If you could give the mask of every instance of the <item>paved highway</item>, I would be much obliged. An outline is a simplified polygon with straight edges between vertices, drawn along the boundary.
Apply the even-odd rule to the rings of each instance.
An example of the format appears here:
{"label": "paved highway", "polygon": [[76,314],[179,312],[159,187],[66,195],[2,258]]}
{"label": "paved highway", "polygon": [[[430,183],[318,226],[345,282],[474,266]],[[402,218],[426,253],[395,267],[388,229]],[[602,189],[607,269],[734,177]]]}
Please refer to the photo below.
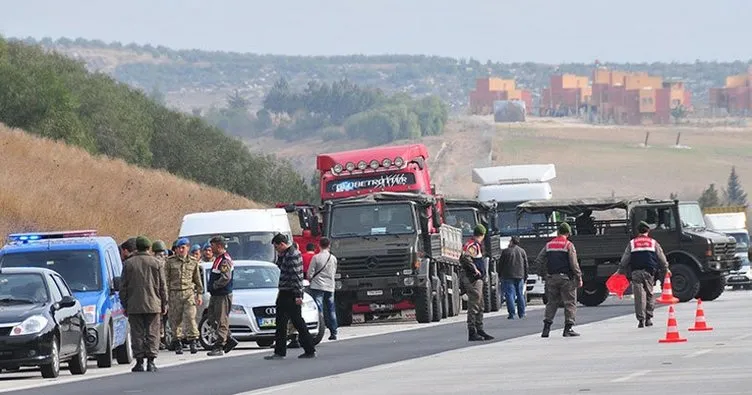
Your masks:
{"label": "paved highway", "polygon": [[[318,348],[319,357],[314,360],[298,360],[297,356],[302,350],[289,350],[288,357],[285,361],[266,361],[261,358],[272,350],[242,351],[216,359],[165,367],[156,373],[127,373],[95,378],[93,374],[100,369],[92,369],[81,380],[53,385],[54,391],[57,395],[115,394],[159,394],[163,395],[204,393],[213,394],[232,394],[340,374],[391,363],[419,358],[478,345],[468,341],[463,316],[453,318],[453,323],[426,325],[411,325],[414,329],[322,343]],[[486,318],[486,331],[498,338],[494,342],[501,344],[506,340],[539,332],[542,325],[542,308],[533,306],[524,320],[507,320],[503,311]],[[629,301],[610,300],[596,308],[579,308],[578,320],[580,324],[601,320],[629,313],[632,309]],[[2,386],[8,394],[39,394],[39,388],[13,391],[14,387],[34,385],[28,378],[12,386],[6,381]],[[560,310],[555,331],[554,336],[560,337],[562,314]],[[198,358],[189,354],[182,359]]]}

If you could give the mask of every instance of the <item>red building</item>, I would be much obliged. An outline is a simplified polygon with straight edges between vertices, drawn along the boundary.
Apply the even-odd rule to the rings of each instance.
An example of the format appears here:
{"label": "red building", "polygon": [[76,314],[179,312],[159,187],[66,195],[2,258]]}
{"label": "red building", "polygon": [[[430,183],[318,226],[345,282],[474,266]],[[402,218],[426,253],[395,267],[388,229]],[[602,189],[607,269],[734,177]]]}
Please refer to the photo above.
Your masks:
{"label": "red building", "polygon": [[490,77],[485,78],[476,79],[476,89],[470,92],[469,98],[470,110],[472,114],[481,115],[488,115],[493,113],[494,101],[503,100],[513,101],[517,100],[525,102],[526,111],[529,115],[532,109],[532,96],[529,91],[517,89],[515,81],[511,79],[505,79]]}
{"label": "red building", "polygon": [[752,111],[752,66],[747,73],[728,77],[727,76],[724,88],[711,88],[709,92],[709,103],[712,108],[722,108],[726,110],[731,114],[744,114]]}
{"label": "red building", "polygon": [[589,85],[588,77],[569,74],[564,74],[560,75],[553,75],[550,79],[550,86],[542,90],[542,95],[540,103],[540,114],[543,116],[561,116],[576,115],[579,109],[588,103],[592,94],[592,90]]}

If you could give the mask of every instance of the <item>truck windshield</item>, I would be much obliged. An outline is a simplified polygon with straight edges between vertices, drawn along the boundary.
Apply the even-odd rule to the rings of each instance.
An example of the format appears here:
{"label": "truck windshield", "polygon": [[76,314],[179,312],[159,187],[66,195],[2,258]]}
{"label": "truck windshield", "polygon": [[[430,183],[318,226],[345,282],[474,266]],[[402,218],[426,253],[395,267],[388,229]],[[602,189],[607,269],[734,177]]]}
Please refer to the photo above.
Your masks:
{"label": "truck windshield", "polygon": [[740,232],[736,233],[729,233],[729,235],[733,237],[736,241],[736,252],[747,252],[749,248],[750,244],[750,238],[748,233]]}
{"label": "truck windshield", "polygon": [[[241,233],[232,233],[222,234],[226,240],[227,252],[233,260],[254,260],[272,262],[276,262],[276,253],[271,242],[276,232],[245,232]],[[183,236],[190,240],[192,244],[197,244],[202,245],[208,242],[215,234],[209,235]]]}
{"label": "truck windshield", "polygon": [[12,253],[3,255],[0,259],[0,267],[30,267],[50,269],[60,274],[74,292],[99,291],[102,287],[102,273],[99,253],[95,250],[66,250],[64,251],[41,251]]}
{"label": "truck windshield", "polygon": [[679,212],[682,223],[682,228],[705,228],[706,226],[701,208],[698,204],[679,204]]}
{"label": "truck windshield", "polygon": [[391,234],[389,235],[411,234],[415,233],[415,214],[412,205],[406,203],[376,204],[334,207],[332,211],[330,226],[331,238],[352,237]]}
{"label": "truck windshield", "polygon": [[446,216],[446,224],[458,228],[462,230],[463,236],[472,236],[474,227],[477,225],[475,211],[470,209],[452,209],[454,210],[449,210]]}
{"label": "truck windshield", "polygon": [[527,235],[535,234],[535,229],[534,224],[543,223],[548,222],[545,214],[541,213],[522,213],[522,214],[518,221],[516,210],[497,212],[496,220],[500,235],[504,236]]}

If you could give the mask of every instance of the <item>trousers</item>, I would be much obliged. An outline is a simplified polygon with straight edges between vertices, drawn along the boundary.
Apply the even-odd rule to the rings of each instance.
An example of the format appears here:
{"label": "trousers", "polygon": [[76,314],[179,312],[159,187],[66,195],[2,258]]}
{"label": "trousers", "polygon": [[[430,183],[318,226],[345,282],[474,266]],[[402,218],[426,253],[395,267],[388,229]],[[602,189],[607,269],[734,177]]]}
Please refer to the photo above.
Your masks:
{"label": "trousers", "polygon": [[652,319],[654,311],[653,289],[655,282],[653,275],[644,270],[636,270],[631,273],[631,280],[632,290],[634,298],[635,312],[636,317],[639,321],[643,321],[647,319]]}
{"label": "trousers", "polygon": [[505,295],[506,303],[509,317],[514,317],[516,311],[520,318],[525,317],[526,302],[524,293],[525,281],[522,279],[503,279],[502,282]]}
{"label": "trousers", "polygon": [[462,281],[468,297],[467,306],[468,306],[467,317],[467,325],[469,329],[483,330],[483,317],[484,311],[483,288],[484,283],[482,279],[477,280],[472,283],[463,272],[461,280]]}
{"label": "trousers", "polygon": [[545,310],[544,322],[552,323],[558,310],[559,304],[564,304],[565,324],[575,325],[576,314],[577,284],[565,274],[550,274],[546,276],[545,287],[545,292],[548,299]]}
{"label": "trousers", "polygon": [[215,348],[220,348],[224,346],[230,334],[229,325],[229,316],[232,306],[232,294],[227,295],[211,295],[208,310],[208,321],[214,325],[216,329],[216,341],[214,345]]}
{"label": "trousers", "polygon": [[151,358],[156,358],[159,352],[160,330],[161,325],[160,314],[155,313],[153,314],[129,314],[128,318],[131,329],[132,347],[133,353],[136,359]]}
{"label": "trousers", "polygon": [[312,353],[316,351],[313,343],[313,339],[302,316],[302,306],[296,304],[296,297],[291,291],[279,290],[276,302],[276,314],[275,321],[276,325],[275,342],[275,354],[282,356],[286,356],[287,346],[287,329],[288,321],[290,321],[298,333],[299,341],[306,353]]}
{"label": "trousers", "polygon": [[191,340],[195,340],[199,338],[199,333],[196,321],[196,315],[197,313],[195,295],[193,290],[177,290],[169,292],[169,306],[168,315],[174,341],[182,339]]}
{"label": "trousers", "polygon": [[334,292],[312,289],[311,288],[310,293],[317,303],[320,312],[324,315],[327,328],[329,328],[331,334],[335,335],[337,334],[338,324],[336,314],[336,310],[334,298]]}

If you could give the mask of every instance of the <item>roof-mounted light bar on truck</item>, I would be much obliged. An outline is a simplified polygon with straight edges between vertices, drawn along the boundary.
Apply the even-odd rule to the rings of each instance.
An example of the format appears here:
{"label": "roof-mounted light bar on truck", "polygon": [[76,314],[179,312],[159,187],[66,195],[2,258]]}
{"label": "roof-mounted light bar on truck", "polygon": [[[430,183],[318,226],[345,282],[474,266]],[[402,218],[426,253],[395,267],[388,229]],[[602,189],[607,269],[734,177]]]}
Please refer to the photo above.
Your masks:
{"label": "roof-mounted light bar on truck", "polygon": [[54,239],[58,239],[80,237],[93,237],[97,235],[97,230],[77,230],[75,231],[43,232],[9,234],[8,239],[13,243],[27,243],[30,241],[34,241]]}
{"label": "roof-mounted light bar on truck", "polygon": [[362,160],[356,164],[352,162],[347,162],[345,165],[338,163],[332,167],[331,171],[335,174],[341,174],[345,170],[352,172],[356,169],[363,171],[369,167],[373,170],[377,170],[380,166],[386,168],[394,166],[401,168],[405,163],[404,158],[398,157],[393,160],[389,158],[384,158],[380,163],[378,160],[374,159],[369,162]]}

